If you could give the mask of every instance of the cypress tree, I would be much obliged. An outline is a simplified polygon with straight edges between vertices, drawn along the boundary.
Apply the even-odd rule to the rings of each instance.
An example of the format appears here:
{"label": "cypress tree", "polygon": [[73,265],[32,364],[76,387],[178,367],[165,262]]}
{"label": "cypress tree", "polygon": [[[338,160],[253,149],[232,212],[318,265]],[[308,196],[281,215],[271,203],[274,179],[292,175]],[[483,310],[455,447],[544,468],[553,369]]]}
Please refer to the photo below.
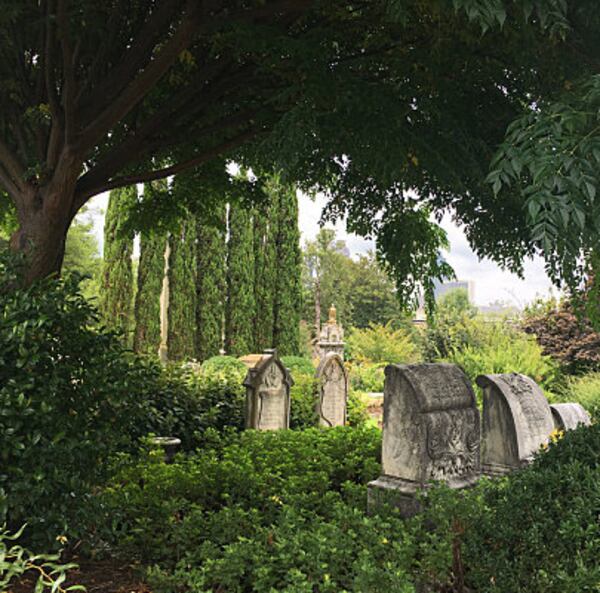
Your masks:
{"label": "cypress tree", "polygon": [[125,225],[128,207],[135,203],[137,196],[136,186],[132,186],[115,190],[110,193],[104,226],[104,238],[103,261],[99,308],[103,319],[107,326],[123,333],[125,340],[129,341],[132,322],[132,302],[133,290],[132,257],[134,233],[125,229]]}
{"label": "cypress tree", "polygon": [[227,299],[225,321],[225,349],[228,354],[235,356],[245,355],[252,351],[254,344],[255,301],[254,294],[254,265],[253,224],[251,211],[236,203],[230,206],[229,213],[229,232],[227,270]]}
{"label": "cypress tree", "polygon": [[196,232],[194,220],[189,216],[170,237],[171,250],[169,266],[168,353],[169,360],[181,360],[190,359],[195,356],[196,296]]}
{"label": "cypress tree", "polygon": [[276,262],[275,244],[273,228],[273,215],[275,211],[273,200],[254,208],[254,292],[255,302],[254,335],[254,348],[256,352],[260,352],[267,348],[273,348],[274,316],[274,277]]}
{"label": "cypress tree", "polygon": [[267,183],[267,190],[276,205],[276,214],[274,219],[276,262],[274,278],[274,318],[273,345],[278,351],[280,355],[289,355],[298,354],[300,350],[300,343],[299,328],[302,300],[300,233],[298,227],[298,203],[295,186],[283,185],[277,176],[273,176]]}
{"label": "cypress tree", "polygon": [[135,322],[134,349],[141,353],[148,353],[156,355],[160,344],[160,297],[162,286],[164,270],[164,255],[166,244],[166,235],[148,232],[142,234],[140,238],[140,255],[138,268],[137,287],[135,302]]}
{"label": "cypress tree", "polygon": [[219,208],[218,218],[222,221],[222,228],[205,223],[200,219],[196,221],[197,236],[196,249],[197,278],[196,285],[196,359],[202,361],[219,354],[223,344],[223,329],[227,288],[226,271],[227,257],[226,234],[226,209],[224,205]]}

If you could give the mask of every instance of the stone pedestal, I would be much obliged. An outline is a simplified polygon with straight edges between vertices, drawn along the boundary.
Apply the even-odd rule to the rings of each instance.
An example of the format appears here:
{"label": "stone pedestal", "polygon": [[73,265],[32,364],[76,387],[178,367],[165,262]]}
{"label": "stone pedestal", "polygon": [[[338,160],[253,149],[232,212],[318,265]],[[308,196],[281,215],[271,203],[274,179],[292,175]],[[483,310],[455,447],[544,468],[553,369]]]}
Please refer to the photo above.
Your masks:
{"label": "stone pedestal", "polygon": [[576,429],[580,424],[588,426],[592,423],[590,417],[586,410],[578,403],[559,403],[557,404],[551,404],[550,406],[554,423],[555,429],[564,431]]}
{"label": "stone pedestal", "polygon": [[386,375],[384,397],[382,459],[382,476],[368,485],[370,510],[385,501],[399,507],[403,516],[411,516],[418,511],[417,493],[426,490],[433,481],[443,481],[453,488],[465,488],[477,483],[480,471],[479,445],[480,437],[480,422],[474,393],[468,379],[457,366],[448,364],[417,364],[413,365],[389,365],[385,371]]}
{"label": "stone pedestal", "polygon": [[337,315],[335,306],[333,304],[329,310],[329,317],[327,323],[322,326],[317,345],[317,354],[319,359],[323,360],[328,353],[333,353],[338,355],[343,361],[344,355],[344,334],[343,327],[337,323]]}
{"label": "stone pedestal", "polygon": [[343,426],[346,420],[348,381],[342,358],[338,354],[329,352],[321,361],[316,371],[316,376],[318,384],[318,389],[316,407],[320,426],[326,427]]}
{"label": "stone pedestal", "polygon": [[290,410],[290,388],[293,383],[290,373],[283,365],[279,359],[275,350],[267,350],[261,355],[249,355],[240,359],[249,369],[244,382],[246,389],[246,428],[261,430],[277,430],[289,428]]}
{"label": "stone pedestal", "polygon": [[508,374],[481,375],[475,380],[483,390],[482,470],[486,474],[492,476],[502,475],[529,464],[533,456],[548,439],[554,428],[550,407],[543,393],[537,384],[527,376],[515,373]]}

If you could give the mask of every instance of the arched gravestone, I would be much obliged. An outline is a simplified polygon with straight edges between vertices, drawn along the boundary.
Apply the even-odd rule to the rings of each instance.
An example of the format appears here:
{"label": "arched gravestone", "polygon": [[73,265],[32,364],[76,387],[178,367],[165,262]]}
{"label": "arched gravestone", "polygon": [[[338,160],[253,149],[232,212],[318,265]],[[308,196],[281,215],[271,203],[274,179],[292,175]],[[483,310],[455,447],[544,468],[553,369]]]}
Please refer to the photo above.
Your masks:
{"label": "arched gravestone", "polygon": [[318,383],[318,390],[316,407],[320,425],[325,427],[344,426],[346,419],[347,400],[348,386],[347,377],[342,358],[337,353],[328,353],[321,361],[316,371],[316,376]]}
{"label": "arched gravestone", "polygon": [[274,350],[267,350],[261,355],[249,355],[240,359],[250,368],[243,383],[246,388],[246,428],[261,430],[277,430],[289,428],[290,408],[290,388],[293,383],[290,373],[283,365]]}
{"label": "arched gravestone", "polygon": [[555,428],[563,431],[575,429],[582,424],[588,426],[592,423],[589,415],[585,409],[578,403],[560,403],[550,405]]}
{"label": "arched gravestone", "polygon": [[483,390],[482,471],[490,476],[503,475],[528,464],[533,456],[548,439],[554,428],[550,407],[540,387],[529,377],[515,373],[508,374],[482,375],[477,377],[476,382]]}
{"label": "arched gravestone", "polygon": [[480,419],[473,390],[466,376],[457,366],[449,364],[416,364],[412,365],[388,365],[385,370],[382,458],[382,476],[369,484],[369,507],[385,502],[396,505],[404,516],[414,515],[420,509],[414,495],[427,486],[431,480],[442,480],[452,488],[464,488],[472,485],[478,480],[480,469]]}

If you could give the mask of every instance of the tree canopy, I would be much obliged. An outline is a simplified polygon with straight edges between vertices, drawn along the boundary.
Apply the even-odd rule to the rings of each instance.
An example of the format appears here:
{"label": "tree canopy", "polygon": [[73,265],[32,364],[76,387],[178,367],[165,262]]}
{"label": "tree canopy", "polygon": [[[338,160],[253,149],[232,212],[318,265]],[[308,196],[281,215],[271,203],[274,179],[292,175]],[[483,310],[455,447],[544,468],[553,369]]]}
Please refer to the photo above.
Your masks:
{"label": "tree canopy", "polygon": [[[445,238],[431,218],[451,209],[476,251],[519,272],[521,259],[539,248],[529,235],[521,196],[515,191],[499,199],[486,179],[490,161],[508,125],[527,109],[556,100],[567,83],[592,73],[598,51],[594,28],[600,9],[594,1],[537,0],[372,0],[368,1],[270,0],[157,0],[94,2],[90,0],[8,0],[0,17],[0,183],[15,206],[19,226],[10,243],[29,255],[28,281],[60,269],[66,232],[73,217],[91,196],[103,191],[187,171],[201,186],[219,191],[195,192],[195,196],[224,195],[233,183],[224,168],[228,158],[257,169],[279,170],[306,190],[326,190],[330,198],[327,216],[347,215],[351,231],[378,236],[379,255],[387,261],[404,298],[421,282],[449,272],[437,254]],[[140,211],[150,219],[176,211],[181,203],[164,198],[144,203]],[[208,209],[209,202],[185,205]]]}

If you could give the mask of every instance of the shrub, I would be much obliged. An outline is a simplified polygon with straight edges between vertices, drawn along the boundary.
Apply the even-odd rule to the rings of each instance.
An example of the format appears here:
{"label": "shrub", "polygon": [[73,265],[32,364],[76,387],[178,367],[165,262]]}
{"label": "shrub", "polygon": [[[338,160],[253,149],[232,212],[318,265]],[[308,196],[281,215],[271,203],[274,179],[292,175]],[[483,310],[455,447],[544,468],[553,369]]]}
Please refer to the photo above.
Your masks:
{"label": "shrub", "polygon": [[471,513],[471,521],[465,539],[465,561],[469,585],[478,592],[512,593],[516,591],[526,591],[530,593],[553,593],[597,591],[600,580],[600,525],[597,520],[600,509],[600,425],[572,430],[537,458],[530,468],[513,474],[506,479],[482,484],[483,500],[479,508]]}
{"label": "shrub", "polygon": [[367,402],[362,393],[351,389],[348,394],[347,407],[347,425],[354,427],[362,427],[366,426],[369,420],[369,416],[367,410],[368,406]]}
{"label": "shrub", "polygon": [[143,403],[139,397],[146,380],[147,367],[123,349],[115,334],[96,327],[96,312],[79,293],[77,277],[68,277],[63,280],[49,280],[37,283],[26,289],[13,288],[0,291],[0,447],[2,458],[0,486],[4,493],[9,527],[13,528],[27,522],[29,537],[54,544],[55,536],[62,534],[76,535],[75,516],[85,503],[95,485],[102,483],[106,476],[107,458],[115,452],[132,445],[131,433],[142,417]]}
{"label": "shrub", "polygon": [[559,385],[560,375],[557,367],[549,357],[543,355],[541,349],[532,337],[516,330],[501,322],[485,322],[478,320],[472,320],[468,325],[475,337],[474,342],[452,349],[446,360],[460,366],[473,382],[478,374],[518,372],[527,375],[536,381],[545,391],[551,391]]}
{"label": "shrub", "polygon": [[130,559],[138,558],[172,568],[178,560],[189,554],[216,554],[225,544],[233,544],[241,537],[250,537],[258,527],[275,524],[284,510],[292,508],[318,514],[323,517],[330,516],[333,502],[343,500],[359,501],[363,511],[366,500],[364,488],[358,497],[348,483],[363,484],[379,475],[380,431],[372,429],[360,430],[341,427],[327,430],[285,431],[270,432],[250,431],[224,437],[212,430],[213,444],[168,466],[160,461],[161,456],[152,455],[134,464],[125,464],[110,486],[97,499],[98,509],[89,515],[94,520],[90,530]]}
{"label": "shrub", "polygon": [[360,364],[349,364],[349,372],[350,382],[353,389],[366,392],[383,392],[384,388],[385,374],[384,370],[388,363],[369,364],[365,363]]}
{"label": "shrub", "polygon": [[360,363],[404,363],[417,362],[420,358],[420,354],[412,333],[404,328],[394,329],[391,323],[385,325],[371,324],[367,329],[354,329],[347,338],[348,359]]}
{"label": "shrub", "polygon": [[310,375],[314,375],[316,370],[311,360],[308,358],[297,356],[285,356],[281,358],[281,360],[285,367],[289,369],[295,380],[296,374]]}
{"label": "shrub", "polygon": [[240,384],[243,381],[247,373],[247,368],[245,364],[235,357],[229,356],[214,356],[202,362],[201,371],[203,374],[216,375],[221,374],[231,379],[239,379]]}
{"label": "shrub", "polygon": [[23,528],[13,534],[4,529],[0,529],[0,590],[7,591],[10,584],[28,572],[37,576],[35,588],[36,593],[42,593],[47,590],[53,593],[56,591],[65,592],[81,590],[80,586],[75,585],[64,587],[60,586],[64,583],[69,569],[76,568],[75,564],[59,564],[60,554],[35,554],[15,542],[22,536]]}
{"label": "shrub", "polygon": [[[222,430],[229,428],[235,430],[243,430],[244,424],[245,389],[242,383],[247,368],[235,358],[225,361],[219,360],[216,364],[202,365],[200,372],[193,367],[172,365],[165,369],[161,369],[154,365],[154,374],[148,378],[142,398],[149,409],[144,421],[137,426],[135,433],[138,438],[149,433],[166,436],[178,436],[182,441],[183,450],[192,450],[203,444],[205,431],[211,428]],[[216,357],[211,360],[230,357]]]}
{"label": "shrub", "polygon": [[600,373],[591,373],[579,377],[569,378],[564,388],[556,398],[562,401],[576,402],[581,404],[590,414],[593,420],[597,422],[600,420]]}
{"label": "shrub", "polygon": [[316,402],[318,385],[318,381],[313,374],[303,374],[293,373],[294,384],[291,388],[290,393],[291,400],[290,419],[290,428],[295,429],[304,429],[316,426],[318,423],[318,415],[316,409]]}

